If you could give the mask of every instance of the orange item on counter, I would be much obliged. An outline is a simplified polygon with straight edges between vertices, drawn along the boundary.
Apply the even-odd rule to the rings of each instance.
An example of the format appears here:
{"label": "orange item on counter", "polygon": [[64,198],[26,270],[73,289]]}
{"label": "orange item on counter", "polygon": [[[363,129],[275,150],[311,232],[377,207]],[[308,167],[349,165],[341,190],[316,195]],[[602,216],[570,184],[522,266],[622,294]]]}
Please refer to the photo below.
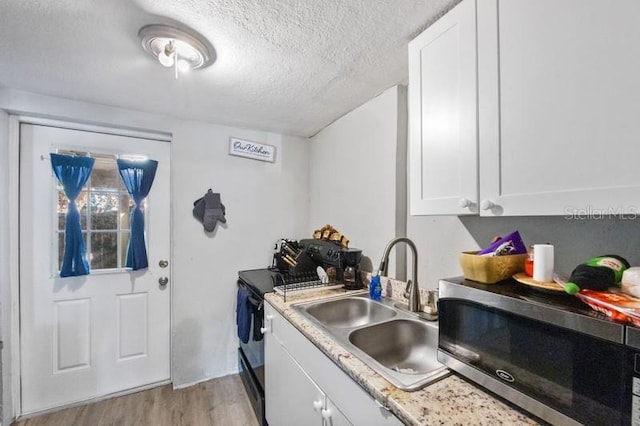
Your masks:
{"label": "orange item on counter", "polygon": [[531,259],[527,259],[526,261],[525,259],[524,268],[525,274],[530,277],[534,276],[533,275],[533,260]]}
{"label": "orange item on counter", "polygon": [[533,250],[533,246],[530,246],[527,252],[527,259],[525,260],[524,269],[525,274],[530,277],[533,277],[534,257]]}
{"label": "orange item on counter", "polygon": [[640,327],[640,300],[614,290],[615,291],[599,291],[584,289],[575,295],[595,310],[604,313],[611,318],[618,321],[627,322],[631,323],[636,326]]}

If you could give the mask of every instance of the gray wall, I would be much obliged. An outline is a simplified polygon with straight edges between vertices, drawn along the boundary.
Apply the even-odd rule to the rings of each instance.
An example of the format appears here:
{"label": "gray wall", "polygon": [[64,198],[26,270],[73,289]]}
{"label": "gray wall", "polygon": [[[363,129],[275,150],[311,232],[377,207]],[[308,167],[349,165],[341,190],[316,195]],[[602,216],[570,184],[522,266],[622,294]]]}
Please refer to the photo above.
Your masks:
{"label": "gray wall", "polygon": [[[310,166],[310,205],[309,222],[311,227],[317,229],[328,223],[349,237],[352,246],[363,250],[363,267],[368,270],[377,267],[386,243],[393,238],[406,232],[406,210],[396,206],[406,206],[406,87],[395,86],[347,114],[324,129],[311,139]],[[403,264],[404,250],[398,250],[397,254]],[[389,267],[392,273],[395,269],[398,259]]]}
{"label": "gray wall", "polygon": [[549,243],[554,245],[556,271],[569,274],[576,265],[592,257],[605,254],[617,254],[623,256],[633,265],[640,265],[640,217],[630,216],[626,217],[599,217],[572,219],[560,216],[552,217],[525,217],[493,218],[465,217],[459,218],[463,225],[480,245],[486,245],[492,236],[518,229],[527,245],[538,243]]}
{"label": "gray wall", "polygon": [[[238,270],[267,267],[271,264],[273,244],[280,238],[304,236],[308,234],[308,174],[307,169],[308,141],[277,134],[218,126],[196,122],[183,122],[175,127],[172,154],[173,250],[174,296],[173,327],[173,385],[181,386],[215,377],[219,377],[237,371],[237,350],[238,342],[235,323],[236,280]],[[202,196],[209,186],[219,193],[226,208],[227,224],[219,224],[215,232],[209,235],[204,232],[201,224],[192,218],[192,201]],[[276,163],[270,163],[236,157],[228,155],[228,141],[231,136],[276,146]]]}
{"label": "gray wall", "polygon": [[640,265],[640,218],[608,218],[573,219],[557,216],[484,218],[476,216],[410,216],[408,220],[408,234],[416,243],[423,259],[419,266],[420,286],[431,289],[435,289],[440,278],[462,275],[458,260],[458,256],[461,251],[476,250],[489,244],[494,236],[503,235],[518,229],[526,245],[538,243],[550,243],[554,245],[556,272],[569,274],[577,264],[592,257],[604,254],[618,254],[624,257],[633,265]]}

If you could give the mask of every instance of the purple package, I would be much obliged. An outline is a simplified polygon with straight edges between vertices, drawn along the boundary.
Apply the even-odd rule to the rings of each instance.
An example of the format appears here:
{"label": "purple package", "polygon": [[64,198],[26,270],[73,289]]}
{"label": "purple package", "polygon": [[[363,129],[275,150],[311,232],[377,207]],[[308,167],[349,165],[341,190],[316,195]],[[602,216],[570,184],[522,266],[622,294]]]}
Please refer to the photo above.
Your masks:
{"label": "purple package", "polygon": [[517,230],[509,234],[500,238],[489,246],[479,251],[476,255],[487,256],[514,255],[527,253],[527,249],[522,240],[518,231]]}

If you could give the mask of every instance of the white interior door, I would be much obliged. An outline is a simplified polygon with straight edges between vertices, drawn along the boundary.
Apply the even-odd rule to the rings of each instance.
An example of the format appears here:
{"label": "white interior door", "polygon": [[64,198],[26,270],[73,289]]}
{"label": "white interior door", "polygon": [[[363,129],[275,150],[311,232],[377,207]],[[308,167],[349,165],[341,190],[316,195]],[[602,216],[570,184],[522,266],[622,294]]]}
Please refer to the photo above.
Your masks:
{"label": "white interior door", "polygon": [[[37,125],[22,124],[20,130],[20,309],[22,413],[26,414],[170,380],[170,285],[160,285],[159,279],[170,276],[170,265],[159,263],[170,259],[170,146],[167,142]],[[64,244],[64,224],[66,197],[62,196],[50,163],[50,152],[89,154],[96,159],[92,174],[77,202],[82,218],[81,222],[91,269],[90,275],[62,278],[58,275]],[[143,156],[159,161],[157,172],[144,209],[149,269],[137,271],[124,270],[124,265],[129,234],[129,197],[117,173],[116,158],[131,158]]]}

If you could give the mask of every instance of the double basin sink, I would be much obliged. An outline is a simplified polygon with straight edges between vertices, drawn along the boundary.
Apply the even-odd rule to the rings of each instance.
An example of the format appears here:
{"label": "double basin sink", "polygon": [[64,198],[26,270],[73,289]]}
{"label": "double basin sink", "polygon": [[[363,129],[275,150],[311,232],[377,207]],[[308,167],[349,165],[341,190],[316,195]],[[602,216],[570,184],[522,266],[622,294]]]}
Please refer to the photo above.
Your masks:
{"label": "double basin sink", "polygon": [[421,320],[415,314],[399,309],[387,299],[377,302],[365,297],[357,296],[351,296],[329,300],[294,304],[293,309],[323,329],[343,347],[356,356],[376,372],[400,389],[408,391],[417,390],[450,374],[449,370],[437,361],[438,332],[437,323]]}

